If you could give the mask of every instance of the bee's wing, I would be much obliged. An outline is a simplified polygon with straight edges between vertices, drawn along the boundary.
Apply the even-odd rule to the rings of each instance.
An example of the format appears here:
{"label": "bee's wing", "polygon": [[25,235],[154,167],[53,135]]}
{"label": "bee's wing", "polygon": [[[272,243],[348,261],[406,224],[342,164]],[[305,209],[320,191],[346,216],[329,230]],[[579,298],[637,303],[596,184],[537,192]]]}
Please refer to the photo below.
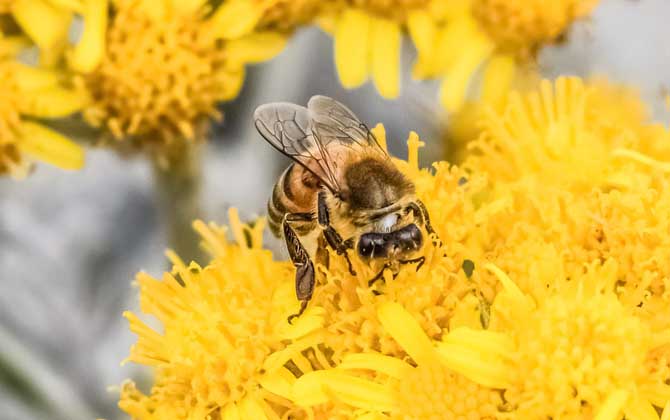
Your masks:
{"label": "bee's wing", "polygon": [[376,150],[384,159],[388,156],[367,126],[358,119],[354,113],[345,106],[329,97],[316,95],[311,98],[307,108],[291,103],[273,103],[259,106],[254,113],[255,124],[258,131],[268,142],[282,153],[311,171],[333,192],[339,192],[337,168],[339,163],[334,160],[339,148]]}
{"label": "bee's wing", "polygon": [[329,153],[327,148],[330,137],[326,143],[321,139],[315,126],[319,124],[313,119],[312,113],[306,108],[295,104],[282,102],[266,104],[257,108],[254,113],[255,126],[259,132],[272,146],[310,171],[326,186],[333,192],[340,192],[335,171],[335,164]]}
{"label": "bee's wing", "polygon": [[369,129],[350,109],[341,103],[329,97],[317,95],[311,98],[308,103],[308,108],[315,122],[315,127],[318,133],[318,137],[326,144],[334,141],[346,146],[358,146],[368,148],[373,148],[383,156],[386,157],[387,153],[379,144],[373,133]]}

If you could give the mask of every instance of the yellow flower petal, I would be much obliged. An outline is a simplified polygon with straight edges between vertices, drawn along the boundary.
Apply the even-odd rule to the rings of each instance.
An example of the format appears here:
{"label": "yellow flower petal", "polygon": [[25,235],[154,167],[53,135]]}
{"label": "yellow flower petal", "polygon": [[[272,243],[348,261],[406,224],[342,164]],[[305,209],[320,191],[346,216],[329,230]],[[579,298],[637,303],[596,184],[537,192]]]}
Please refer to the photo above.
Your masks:
{"label": "yellow flower petal", "polygon": [[653,385],[647,385],[640,388],[640,395],[644,396],[644,398],[648,400],[653,404],[659,407],[663,407],[670,399],[670,385],[664,384],[655,384]]}
{"label": "yellow flower petal", "polygon": [[376,353],[358,353],[356,354],[351,354],[346,356],[338,366],[339,369],[365,369],[374,370],[395,378],[401,379],[406,369],[412,368],[410,365],[397,358]]}
{"label": "yellow flower petal", "polygon": [[25,97],[25,101],[21,109],[22,113],[33,116],[43,118],[56,118],[68,116],[82,109],[87,102],[87,98],[84,92],[75,90],[58,87],[51,87],[32,92]]}
{"label": "yellow flower petal", "polygon": [[493,45],[482,37],[477,43],[475,40],[462,48],[467,48],[462,54],[454,65],[449,70],[440,88],[440,100],[446,110],[452,112],[459,110],[462,106],[464,102],[469,84],[470,79],[476,70],[489,55],[493,49]]}
{"label": "yellow flower petal", "polygon": [[391,302],[380,305],[377,312],[380,321],[384,328],[403,348],[412,358],[418,364],[429,364],[435,362],[435,350],[429,338],[425,333],[419,324],[401,305]]}
{"label": "yellow flower petal", "polygon": [[223,420],[243,420],[245,419],[240,416],[240,411],[235,403],[230,403],[223,408],[221,416]]}
{"label": "yellow flower petal", "polygon": [[388,151],[387,147],[386,134],[383,124],[379,123],[376,126],[371,129],[371,131],[375,137],[375,138],[380,146],[381,146],[383,150]]}
{"label": "yellow flower petal", "polygon": [[365,82],[369,76],[370,64],[370,44],[371,20],[369,15],[361,11],[354,9],[347,9],[342,14],[337,24],[335,35],[334,49],[335,51],[335,62],[339,77],[342,84],[345,88],[354,88],[359,86]]}
{"label": "yellow flower petal", "polygon": [[226,69],[219,73],[220,81],[220,87],[221,91],[217,99],[225,101],[236,98],[244,85],[246,72],[245,67],[241,66],[239,68],[233,69]]}
{"label": "yellow flower petal", "polygon": [[601,407],[593,420],[616,420],[620,418],[620,414],[623,407],[625,405],[629,395],[627,391],[623,390],[617,390],[610,394]]}
{"label": "yellow flower petal", "polygon": [[259,21],[263,13],[263,9],[249,0],[229,0],[220,5],[213,15],[208,21],[208,26],[213,37],[225,39],[235,39],[250,33]]}
{"label": "yellow flower petal", "polygon": [[84,14],[84,5],[83,0],[47,0],[53,5],[59,7],[63,9],[78,13],[79,14]]}
{"label": "yellow flower petal", "polygon": [[497,276],[499,280],[502,284],[505,291],[509,293],[511,297],[521,303],[526,301],[526,297],[516,284],[509,278],[506,273],[492,263],[486,263],[483,267],[490,271]]}
{"label": "yellow flower petal", "polygon": [[252,396],[246,396],[238,405],[239,411],[242,419],[250,419],[267,420],[268,418],[265,413],[259,402],[255,400]]}
{"label": "yellow flower petal", "polygon": [[489,61],[484,72],[482,86],[482,100],[487,103],[498,105],[504,100],[510,89],[514,77],[515,69],[515,62],[512,56],[505,54],[495,54]]}
{"label": "yellow flower petal", "polygon": [[29,91],[42,89],[57,86],[63,75],[55,71],[43,69],[16,63],[15,65],[16,71],[14,74],[15,79],[18,86],[21,91]]}
{"label": "yellow flower petal", "polygon": [[43,0],[16,0],[13,4],[11,9],[14,17],[17,22],[28,36],[43,50],[47,50],[55,48],[60,44],[64,45],[67,40],[68,33],[71,20],[71,14],[66,10],[54,6]]}
{"label": "yellow flower petal", "polygon": [[400,54],[402,45],[401,30],[398,24],[390,20],[374,18],[371,21],[372,65],[372,74],[374,83],[381,96],[388,99],[394,98],[398,96],[400,87],[400,71],[401,67],[400,58]]}
{"label": "yellow flower petal", "polygon": [[624,412],[626,419],[633,420],[659,420],[659,416],[658,414],[650,402],[644,399],[637,397],[633,397],[625,404],[624,408]]}
{"label": "yellow flower petal", "polygon": [[409,13],[407,24],[407,28],[410,36],[417,50],[417,60],[413,67],[412,74],[414,78],[419,79],[426,78],[436,74],[437,70],[434,65],[435,59],[435,48],[438,33],[437,26],[430,14],[423,10],[419,9]]}
{"label": "yellow flower petal", "polygon": [[461,346],[483,354],[488,354],[494,356],[506,357],[514,353],[514,342],[508,335],[498,332],[483,330],[475,330],[464,327],[460,327],[454,329],[444,336],[442,341],[445,343]]}
{"label": "yellow flower petal", "polygon": [[227,59],[232,66],[250,63],[257,63],[269,60],[281,52],[285,46],[288,38],[283,34],[276,32],[257,32],[241,38],[229,41],[226,44]]}
{"label": "yellow flower petal", "polygon": [[392,392],[384,386],[377,383],[333,370],[319,371],[307,373],[299,378],[294,385],[294,396],[299,403],[308,406],[324,403],[330,400],[331,394],[341,401],[354,407],[374,411],[391,411],[397,406]]}
{"label": "yellow flower petal", "polygon": [[670,420],[670,401],[669,401],[666,403],[661,416],[661,420]]}
{"label": "yellow flower petal", "polygon": [[4,37],[0,35],[0,58],[7,57],[11,57],[15,56],[22,50],[29,47],[31,44],[29,39],[23,36],[4,36]]}
{"label": "yellow flower petal", "polygon": [[491,357],[484,357],[483,355],[472,350],[461,346],[448,343],[440,343],[437,347],[437,351],[443,364],[450,369],[463,375],[476,383],[493,388],[504,388],[509,387],[511,370],[508,364],[503,361],[499,358]]}
{"label": "yellow flower petal", "polygon": [[42,161],[64,169],[80,169],[84,163],[84,151],[80,146],[54,131],[36,123],[24,121],[20,126],[20,133],[21,139],[19,146],[22,152],[35,157]]}
{"label": "yellow flower petal", "polygon": [[108,5],[108,0],[85,0],[84,21],[84,29],[81,38],[75,47],[70,58],[70,64],[73,69],[85,73],[90,72],[96,68],[102,60],[105,49],[105,36],[107,27]]}
{"label": "yellow flower petal", "polygon": [[282,367],[276,371],[265,375],[259,380],[260,385],[265,389],[275,394],[288,399],[292,398],[292,387],[296,380],[294,375],[286,369]]}

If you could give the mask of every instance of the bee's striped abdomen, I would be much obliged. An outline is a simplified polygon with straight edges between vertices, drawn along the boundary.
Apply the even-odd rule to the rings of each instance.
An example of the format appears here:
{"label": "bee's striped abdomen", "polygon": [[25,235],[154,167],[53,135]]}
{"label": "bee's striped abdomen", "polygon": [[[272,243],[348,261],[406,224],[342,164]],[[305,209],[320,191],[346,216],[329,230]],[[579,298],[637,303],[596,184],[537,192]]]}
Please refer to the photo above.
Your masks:
{"label": "bee's striped abdomen", "polygon": [[[316,206],[316,200],[318,189],[318,185],[313,182],[313,176],[302,167],[298,165],[292,164],[282,173],[274,187],[272,195],[268,202],[268,216],[269,226],[273,234],[277,237],[281,237],[282,233],[282,223],[287,213],[313,213]],[[295,232],[300,236],[307,234],[315,227],[314,223],[306,223],[292,226]]]}

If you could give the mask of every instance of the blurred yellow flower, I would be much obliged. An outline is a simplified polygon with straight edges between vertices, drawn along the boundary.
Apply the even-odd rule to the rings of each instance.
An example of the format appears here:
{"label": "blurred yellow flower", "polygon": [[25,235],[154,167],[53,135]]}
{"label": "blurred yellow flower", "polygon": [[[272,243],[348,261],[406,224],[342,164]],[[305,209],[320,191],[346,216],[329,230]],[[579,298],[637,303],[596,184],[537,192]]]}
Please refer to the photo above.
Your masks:
{"label": "blurred yellow flower", "polygon": [[39,123],[38,120],[64,117],[78,111],[85,105],[86,97],[80,91],[67,86],[63,83],[61,74],[56,72],[25,65],[15,60],[12,56],[23,43],[0,37],[0,78],[3,82],[0,86],[0,174],[8,174],[19,178],[25,176],[32,160],[39,160],[66,169],[80,169],[84,163],[84,153],[82,148],[69,139]]}
{"label": "blurred yellow flower", "polygon": [[400,87],[400,54],[403,28],[405,27],[409,13],[413,10],[427,6],[429,0],[397,0],[389,1],[367,0],[348,0],[341,2],[335,2],[326,12],[325,27],[333,32],[334,40],[335,62],[342,85],[347,88],[354,88],[363,84],[371,77],[380,95],[386,98],[394,98],[398,96]]}
{"label": "blurred yellow flower", "polygon": [[483,101],[495,103],[505,96],[516,77],[523,79],[527,77],[526,70],[519,71],[518,67],[531,66],[537,50],[542,46],[555,41],[566,32],[572,22],[587,15],[597,4],[598,0],[523,1],[468,0],[439,2],[432,12],[421,10],[416,12],[410,17],[408,29],[418,52],[418,59],[414,69],[415,78],[444,77],[440,91],[441,102],[448,111],[458,111],[463,106],[472,77],[476,70],[483,66],[483,76],[480,88]]}
{"label": "blurred yellow flower", "polygon": [[185,140],[197,141],[206,127],[205,122],[221,116],[216,107],[217,102],[232,99],[237,96],[243,84],[246,64],[267,60],[281,51],[285,43],[285,36],[275,32],[252,32],[233,39],[225,32],[235,28],[218,26],[212,23],[236,19],[241,23],[247,17],[225,7],[227,3],[212,12],[204,0],[189,2],[170,1],[120,0],[113,3],[113,10],[108,26],[106,6],[98,0],[89,0],[91,10],[84,15],[85,27],[82,39],[72,53],[70,63],[73,69],[81,73],[82,83],[90,93],[91,104],[84,109],[84,117],[93,126],[105,128],[118,141],[154,151],[160,156],[169,154],[171,148],[181,146]]}
{"label": "blurred yellow flower", "polygon": [[194,225],[204,239],[206,248],[212,253],[213,261],[203,268],[192,262],[188,267],[174,253],[167,253],[174,264],[173,273],[165,273],[161,281],[143,273],[138,274],[137,281],[140,288],[140,302],[142,311],[157,318],[162,324],[161,332],[155,331],[130,312],[125,313],[132,331],[138,335],[138,341],[132,348],[128,360],[154,367],[155,379],[150,395],[145,395],[130,381],[122,386],[119,406],[134,419],[276,419],[293,409],[288,397],[295,377],[284,365],[291,356],[309,348],[318,341],[310,333],[321,325],[322,320],[317,310],[311,309],[293,325],[288,324],[287,318],[299,305],[293,294],[293,274],[288,262],[274,262],[269,251],[261,249],[262,219],[253,229],[240,224],[236,211],[231,211],[231,225],[237,244],[227,242],[225,229],[199,222]]}

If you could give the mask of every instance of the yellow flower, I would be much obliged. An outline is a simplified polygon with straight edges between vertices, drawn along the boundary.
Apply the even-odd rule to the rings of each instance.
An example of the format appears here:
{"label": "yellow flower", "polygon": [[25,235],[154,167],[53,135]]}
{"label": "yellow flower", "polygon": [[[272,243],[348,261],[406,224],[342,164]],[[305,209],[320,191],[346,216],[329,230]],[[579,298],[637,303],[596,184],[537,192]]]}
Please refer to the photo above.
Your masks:
{"label": "yellow flower", "polygon": [[243,86],[246,64],[267,60],[282,50],[285,42],[285,36],[272,32],[253,32],[237,39],[227,39],[229,27],[222,29],[211,23],[222,19],[219,12],[207,18],[205,1],[188,2],[125,0],[115,2],[114,12],[106,30],[104,19],[98,19],[98,25],[91,24],[91,31],[104,34],[104,47],[99,65],[95,59],[98,49],[92,47],[89,54],[82,52],[79,61],[90,61],[90,65],[79,65],[74,68],[83,72],[83,81],[90,94],[92,102],[84,111],[84,118],[93,125],[107,129],[115,139],[148,149],[155,148],[158,154],[169,154],[171,147],[180,146],[184,140],[193,141],[200,139],[207,120],[221,117],[216,107],[218,102],[233,99]]}
{"label": "yellow flower", "polygon": [[287,358],[314,345],[317,341],[310,333],[322,324],[318,311],[311,309],[293,325],[288,324],[287,317],[297,309],[298,303],[293,294],[293,278],[289,263],[272,261],[271,252],[261,249],[262,220],[254,229],[241,226],[236,211],[231,211],[231,227],[239,245],[229,243],[225,238],[225,230],[212,225],[208,227],[201,222],[193,224],[205,240],[205,247],[213,254],[213,261],[203,268],[192,262],[188,267],[173,253],[167,253],[174,264],[173,273],[165,273],[160,281],[142,272],[138,276],[141,309],[144,313],[152,315],[162,324],[161,332],[155,331],[130,312],[125,313],[132,331],[138,335],[138,341],[132,348],[128,360],[150,366],[155,370],[155,380],[150,395],[143,395],[131,381],[122,386],[119,406],[135,419],[277,419],[293,407],[286,397],[295,377],[284,365]]}
{"label": "yellow flower", "polygon": [[556,40],[574,20],[586,16],[598,1],[563,0],[550,2],[530,1],[469,0],[457,2],[436,2],[437,6],[429,10],[418,10],[410,16],[408,29],[418,52],[418,59],[414,69],[415,78],[444,77],[440,91],[441,102],[448,111],[458,111],[463,106],[472,76],[480,67],[484,67],[482,83],[480,87],[482,99],[487,102],[496,103],[504,97],[515,79],[525,80],[535,53],[541,46]]}
{"label": "yellow flower", "polygon": [[[506,385],[504,371],[494,372],[490,364],[485,365],[486,386],[479,385],[456,372],[464,368],[462,360],[463,353],[448,352],[452,349],[437,347],[424,332],[417,321],[400,304],[387,302],[378,306],[377,316],[382,326],[407,353],[411,360],[369,352],[348,354],[336,368],[311,372],[301,376],[292,386],[292,397],[297,404],[308,407],[326,403],[332,400],[344,402],[360,410],[351,418],[360,419],[385,418],[411,420],[438,419],[495,419],[502,402],[501,394],[491,387],[502,387]],[[471,363],[466,369],[471,372],[484,365],[484,361]],[[496,372],[501,378],[493,378]]]}
{"label": "yellow flower", "polygon": [[[539,267],[538,262],[560,253],[565,263],[578,266],[586,262],[613,258],[618,261],[620,281],[631,300],[658,299],[667,302],[670,248],[665,215],[670,205],[668,165],[651,157],[667,158],[667,130],[657,125],[648,125],[646,111],[637,97],[618,87],[597,82],[585,86],[578,78],[560,78],[553,86],[545,81],[538,90],[524,94],[513,93],[503,111],[489,111],[485,118],[481,137],[470,145],[472,155],[467,158],[466,167],[475,173],[487,173],[491,180],[481,196],[487,204],[480,211],[492,212],[484,219],[480,233],[484,256],[495,259],[504,270],[519,279],[522,290],[529,290],[524,281],[532,270],[553,270]],[[625,116],[612,103],[617,103],[629,111]]]}
{"label": "yellow flower", "polygon": [[[601,185],[635,184],[633,180],[620,176],[621,156],[626,154],[624,150],[634,148],[641,143],[639,134],[646,123],[646,112],[642,110],[639,99],[603,82],[598,82],[585,86],[581,79],[560,77],[553,83],[544,79],[538,88],[527,93],[512,92],[503,109],[497,112],[491,108],[482,119],[482,135],[468,147],[474,152],[467,165],[474,170],[495,173],[496,180],[515,181],[536,180],[545,184],[568,185],[572,188],[588,188]],[[622,108],[611,106],[598,106],[605,102],[618,101],[623,104]]]}
{"label": "yellow flower", "polygon": [[80,110],[85,103],[85,96],[79,91],[66,86],[62,81],[62,75],[56,72],[28,66],[18,62],[11,57],[17,44],[12,41],[1,45],[7,48],[4,52],[0,50],[0,78],[3,82],[0,86],[0,174],[9,174],[16,178],[25,176],[32,160],[39,160],[66,169],[80,169],[84,163],[84,153],[81,147],[62,135],[39,123],[36,119],[47,119],[64,117]]}
{"label": "yellow flower", "polygon": [[517,55],[531,55],[543,44],[554,42],[562,36],[571,22],[588,15],[600,1],[598,0],[564,0],[548,2],[540,0],[472,0],[472,11],[473,15],[502,51],[510,52]]}
{"label": "yellow flower", "polygon": [[[585,270],[562,277],[538,278],[534,281],[543,284],[532,295],[524,294],[504,272],[490,263],[486,268],[494,273],[502,283],[504,291],[497,296],[492,309],[492,331],[464,330],[455,335],[456,330],[445,336],[442,351],[470,351],[470,361],[463,361],[467,369],[462,373],[477,382],[498,379],[499,363],[504,362],[505,380],[510,382],[505,388],[504,397],[512,418],[531,419],[558,418],[612,420],[620,419],[623,413],[630,419],[658,419],[654,406],[662,409],[670,399],[670,388],[663,377],[656,374],[648,362],[655,349],[670,343],[670,330],[655,330],[620,301],[614,290],[617,269],[615,260],[609,260],[602,265],[590,264]],[[471,369],[486,363],[490,368]],[[495,372],[491,375],[478,376],[483,372]],[[500,347],[501,341],[512,345]],[[500,352],[495,358],[492,349]]]}

